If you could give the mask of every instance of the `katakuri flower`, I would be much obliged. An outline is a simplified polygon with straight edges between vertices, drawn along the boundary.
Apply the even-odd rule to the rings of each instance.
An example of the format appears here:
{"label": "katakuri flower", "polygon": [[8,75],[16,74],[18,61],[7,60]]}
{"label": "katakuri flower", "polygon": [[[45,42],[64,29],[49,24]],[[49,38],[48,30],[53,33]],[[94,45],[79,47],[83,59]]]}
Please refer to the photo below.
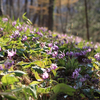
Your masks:
{"label": "katakuri flower", "polygon": [[57,68],[57,64],[51,64],[51,65],[50,69],[53,70],[55,70]]}
{"label": "katakuri flower", "polygon": [[50,75],[46,72],[45,71],[42,75],[43,80],[44,79],[47,79],[49,76]]}

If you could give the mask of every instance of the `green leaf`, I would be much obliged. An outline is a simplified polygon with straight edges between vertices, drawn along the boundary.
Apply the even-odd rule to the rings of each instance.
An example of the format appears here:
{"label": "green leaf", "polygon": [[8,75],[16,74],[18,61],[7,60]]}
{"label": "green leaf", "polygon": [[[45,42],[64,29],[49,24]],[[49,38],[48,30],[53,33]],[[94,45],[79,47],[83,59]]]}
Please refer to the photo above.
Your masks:
{"label": "green leaf", "polygon": [[35,77],[38,81],[43,81],[43,80],[36,71],[35,73],[34,71]]}
{"label": "green leaf", "polygon": [[21,61],[22,62],[19,62],[15,65],[21,65],[22,66],[29,65],[29,63]]}
{"label": "green leaf", "polygon": [[53,75],[56,76],[57,74],[55,70],[52,70]]}
{"label": "green leaf", "polygon": [[20,81],[12,74],[6,74],[8,75],[4,75],[1,80],[1,81],[4,85],[15,84],[13,83]]}
{"label": "green leaf", "polygon": [[37,87],[34,83],[34,85],[29,86],[30,91],[35,99],[37,99]]}
{"label": "green leaf", "polygon": [[4,52],[2,50],[0,53],[0,57],[4,57]]}
{"label": "green leaf", "polygon": [[15,73],[15,76],[21,76],[27,73],[24,72],[19,70],[16,70],[12,72]]}
{"label": "green leaf", "polygon": [[55,94],[62,93],[63,93],[67,94],[71,96],[73,95],[75,94],[73,94],[76,90],[68,85],[67,85],[63,83],[59,83],[61,84],[57,84],[57,85],[53,87],[53,90]]}
{"label": "green leaf", "polygon": [[44,73],[43,72],[43,69],[37,66],[35,66],[31,68],[33,69],[40,74]]}
{"label": "green leaf", "polygon": [[5,95],[4,97],[8,100],[16,100],[18,99],[13,96]]}
{"label": "green leaf", "polygon": [[39,84],[41,82],[35,81],[31,82],[29,85],[35,84]]}
{"label": "green leaf", "polygon": [[45,93],[50,93],[51,89],[51,87],[48,87],[44,88],[38,87],[37,92],[40,93],[47,94]]}
{"label": "green leaf", "polygon": [[40,60],[39,60],[32,62],[42,68],[46,67],[45,66],[45,62]]}

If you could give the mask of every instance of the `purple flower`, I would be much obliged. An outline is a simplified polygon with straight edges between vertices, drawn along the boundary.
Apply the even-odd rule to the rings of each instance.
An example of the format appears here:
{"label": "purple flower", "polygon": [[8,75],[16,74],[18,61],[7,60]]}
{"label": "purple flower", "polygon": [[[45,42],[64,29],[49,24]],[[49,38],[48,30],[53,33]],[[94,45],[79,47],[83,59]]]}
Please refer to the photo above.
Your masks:
{"label": "purple flower", "polygon": [[13,52],[13,48],[12,51],[7,50],[8,56],[11,60],[11,56],[12,57],[16,54],[16,50],[14,51]]}
{"label": "purple flower", "polygon": [[96,60],[100,61],[100,53],[98,53],[94,55],[94,58],[96,58]]}
{"label": "purple flower", "polygon": [[3,31],[3,28],[0,28],[0,31]]}
{"label": "purple flower", "polygon": [[53,56],[55,58],[58,54],[57,50],[56,52],[55,50],[52,54],[52,58]]}
{"label": "purple flower", "polygon": [[3,66],[1,64],[0,66],[0,70],[3,70]]}
{"label": "purple flower", "polygon": [[53,70],[55,70],[57,68],[57,64],[51,64],[51,65],[50,69]]}
{"label": "purple flower", "polygon": [[15,21],[13,22],[12,23],[13,28],[16,24],[16,21]]}
{"label": "purple flower", "polygon": [[75,70],[76,71],[79,73],[81,70],[81,68],[78,69],[77,67]]}
{"label": "purple flower", "polygon": [[22,27],[19,27],[18,31],[19,30],[20,33],[23,29]]}
{"label": "purple flower", "polygon": [[27,36],[24,36],[22,39],[22,41],[26,41],[27,40]]}
{"label": "purple flower", "polygon": [[66,52],[66,55],[71,57],[75,55],[74,54],[71,50],[69,54],[69,52]]}
{"label": "purple flower", "polygon": [[83,78],[80,78],[81,83],[82,82],[86,81],[86,78],[82,77]]}
{"label": "purple flower", "polygon": [[54,44],[55,45],[51,48],[56,51],[60,48],[58,46]]}
{"label": "purple flower", "polygon": [[40,45],[41,48],[44,48],[45,46],[45,42],[41,42]]}
{"label": "purple flower", "polygon": [[0,52],[2,49],[0,45],[0,47]]}
{"label": "purple flower", "polygon": [[92,61],[92,59],[84,58],[81,60],[85,63],[91,63]]}
{"label": "purple flower", "polygon": [[72,75],[72,78],[76,79],[79,75],[79,72],[76,70],[75,70]]}
{"label": "purple flower", "polygon": [[45,71],[42,75],[42,77],[44,80],[48,78],[49,76],[50,75],[46,72]]}
{"label": "purple flower", "polygon": [[[25,33],[27,31],[27,27],[25,27],[24,30]],[[31,33],[31,32],[30,31],[30,33]]]}
{"label": "purple flower", "polygon": [[62,53],[58,55],[59,60],[60,59],[64,57],[65,55],[64,51],[62,52],[60,52]]}
{"label": "purple flower", "polygon": [[49,68],[46,69],[48,73],[49,72],[52,70]]}
{"label": "purple flower", "polygon": [[44,35],[40,32],[36,32],[37,35],[38,33],[38,35],[42,36]]}
{"label": "purple flower", "polygon": [[8,18],[3,18],[2,20],[3,22],[7,22],[8,20]]}
{"label": "purple flower", "polygon": [[50,50],[45,50],[47,54],[52,54],[51,51],[52,53],[52,49]]}
{"label": "purple flower", "polygon": [[5,65],[5,69],[9,69],[14,63],[15,62],[9,59],[8,58],[4,64]]}
{"label": "purple flower", "polygon": [[94,78],[90,80],[92,81],[92,83],[98,84],[99,83],[99,79]]}
{"label": "purple flower", "polygon": [[49,43],[48,46],[51,47],[54,45],[51,43]]}
{"label": "purple flower", "polygon": [[87,79],[90,79],[90,77],[87,73],[84,77]]}

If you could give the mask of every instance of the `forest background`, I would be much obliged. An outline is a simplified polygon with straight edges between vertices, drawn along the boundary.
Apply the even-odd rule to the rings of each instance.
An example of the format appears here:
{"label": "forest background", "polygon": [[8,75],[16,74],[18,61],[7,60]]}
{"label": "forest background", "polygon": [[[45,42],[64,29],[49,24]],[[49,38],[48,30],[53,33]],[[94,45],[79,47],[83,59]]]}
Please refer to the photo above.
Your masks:
{"label": "forest background", "polygon": [[100,42],[100,0],[0,0],[0,16],[5,15],[14,20],[16,20],[19,18],[20,21],[23,21],[22,16],[26,11],[26,17],[30,19],[32,22],[34,27],[45,27],[49,29],[49,30],[56,31],[60,33],[75,35],[76,35],[88,40],[92,40],[94,42]]}

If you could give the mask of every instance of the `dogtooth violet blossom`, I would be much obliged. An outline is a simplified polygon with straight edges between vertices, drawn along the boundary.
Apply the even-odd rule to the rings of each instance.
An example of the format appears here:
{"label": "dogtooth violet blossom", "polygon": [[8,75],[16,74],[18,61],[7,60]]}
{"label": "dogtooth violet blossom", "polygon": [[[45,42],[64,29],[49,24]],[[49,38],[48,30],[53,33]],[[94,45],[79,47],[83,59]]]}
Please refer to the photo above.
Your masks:
{"label": "dogtooth violet blossom", "polygon": [[10,68],[14,63],[15,62],[9,59],[7,59],[4,64],[5,65],[5,69],[10,69]]}
{"label": "dogtooth violet blossom", "polygon": [[8,56],[11,60],[11,56],[12,57],[16,54],[16,50],[14,51],[13,52],[13,48],[12,51],[7,50]]}
{"label": "dogtooth violet blossom", "polygon": [[2,49],[0,45],[0,47],[0,52]]}
{"label": "dogtooth violet blossom", "polygon": [[51,64],[50,68],[51,70],[55,70],[57,68],[57,64]]}
{"label": "dogtooth violet blossom", "polygon": [[55,58],[58,54],[57,50],[56,52],[55,50],[52,54],[52,57]]}
{"label": "dogtooth violet blossom", "polygon": [[12,23],[13,28],[16,24],[16,21],[15,21],[13,22]]}
{"label": "dogtooth violet blossom", "polygon": [[22,39],[22,41],[26,41],[27,40],[27,36],[24,36]]}
{"label": "dogtooth violet blossom", "polygon": [[3,66],[1,64],[0,66],[0,70],[3,70]]}
{"label": "dogtooth violet blossom", "polygon": [[76,79],[79,75],[79,70],[80,72],[81,68],[77,69],[79,68],[75,69],[75,70],[72,75],[72,78]]}
{"label": "dogtooth violet blossom", "polygon": [[8,18],[3,18],[2,20],[3,22],[7,22],[8,20]]}
{"label": "dogtooth violet blossom", "polygon": [[0,31],[3,31],[3,28],[0,28]]}
{"label": "dogtooth violet blossom", "polygon": [[45,71],[42,75],[43,80],[44,79],[47,79],[49,76],[50,75],[46,72]]}

